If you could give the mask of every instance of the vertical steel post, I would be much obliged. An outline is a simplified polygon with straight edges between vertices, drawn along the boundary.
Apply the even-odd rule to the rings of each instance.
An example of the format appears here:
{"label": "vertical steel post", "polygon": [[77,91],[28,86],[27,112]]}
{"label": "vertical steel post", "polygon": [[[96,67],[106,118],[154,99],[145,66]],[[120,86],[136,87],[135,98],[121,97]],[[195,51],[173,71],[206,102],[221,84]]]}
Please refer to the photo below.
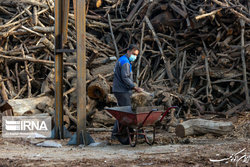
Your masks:
{"label": "vertical steel post", "polygon": [[62,18],[63,16],[62,21],[62,44],[63,42],[62,46],[63,44],[63,48],[64,46],[67,42],[67,38],[68,26],[68,20],[69,10],[70,0],[63,0],[63,3],[62,8],[63,6],[62,13]]}
{"label": "vertical steel post", "polygon": [[77,18],[76,22],[77,42],[77,94],[78,92],[77,101],[77,144],[82,144],[81,138],[82,139],[83,139],[85,145],[87,145],[86,130],[86,11],[86,1],[84,0],[77,0],[76,11],[76,18]]}
{"label": "vertical steel post", "polygon": [[55,0],[55,56],[56,54],[55,59],[55,138],[62,139],[60,138],[64,138],[63,131],[63,102],[62,104],[63,98],[63,91],[62,87],[63,79],[63,54],[61,53],[57,53],[56,50],[58,49],[62,49],[62,8],[63,10],[62,0]]}

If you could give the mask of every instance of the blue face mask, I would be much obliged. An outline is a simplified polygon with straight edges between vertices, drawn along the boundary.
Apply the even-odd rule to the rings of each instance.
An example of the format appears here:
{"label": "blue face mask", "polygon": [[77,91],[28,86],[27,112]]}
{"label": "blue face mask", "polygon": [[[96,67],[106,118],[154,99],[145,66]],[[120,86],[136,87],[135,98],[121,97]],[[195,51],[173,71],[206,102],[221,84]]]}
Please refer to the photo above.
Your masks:
{"label": "blue face mask", "polygon": [[137,56],[133,55],[132,53],[130,57],[129,56],[129,61],[131,61],[131,62],[135,61]]}

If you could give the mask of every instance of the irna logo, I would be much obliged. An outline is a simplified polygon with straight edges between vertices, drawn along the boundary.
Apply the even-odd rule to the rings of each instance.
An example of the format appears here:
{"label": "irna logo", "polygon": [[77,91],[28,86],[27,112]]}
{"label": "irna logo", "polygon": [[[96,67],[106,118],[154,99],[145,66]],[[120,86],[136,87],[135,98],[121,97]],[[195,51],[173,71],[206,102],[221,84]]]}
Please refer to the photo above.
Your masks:
{"label": "irna logo", "polygon": [[2,137],[11,138],[34,138],[38,136],[42,137],[43,138],[50,137],[51,135],[51,127],[52,121],[51,116],[3,116],[2,119]]}
{"label": "irna logo", "polygon": [[31,130],[29,131],[37,130],[41,131],[48,130],[47,126],[46,125],[45,121],[32,120],[16,121],[11,121],[5,120],[5,129],[8,131],[24,131]]}

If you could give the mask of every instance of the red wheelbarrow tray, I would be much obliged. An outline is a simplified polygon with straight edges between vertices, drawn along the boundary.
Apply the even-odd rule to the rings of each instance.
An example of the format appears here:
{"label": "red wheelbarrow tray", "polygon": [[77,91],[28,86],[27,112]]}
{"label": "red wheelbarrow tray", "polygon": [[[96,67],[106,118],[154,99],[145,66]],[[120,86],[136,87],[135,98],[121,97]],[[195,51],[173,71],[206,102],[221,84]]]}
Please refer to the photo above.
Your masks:
{"label": "red wheelbarrow tray", "polygon": [[[138,109],[134,112],[132,111],[132,107],[130,106],[121,106],[123,107],[119,107],[105,108],[109,113],[117,119],[120,124],[130,127],[135,128],[139,126],[148,126],[153,125],[158,121],[164,110],[159,110],[159,108],[163,108],[161,107],[144,107],[136,108]],[[158,109],[158,111],[154,111],[157,110]]]}

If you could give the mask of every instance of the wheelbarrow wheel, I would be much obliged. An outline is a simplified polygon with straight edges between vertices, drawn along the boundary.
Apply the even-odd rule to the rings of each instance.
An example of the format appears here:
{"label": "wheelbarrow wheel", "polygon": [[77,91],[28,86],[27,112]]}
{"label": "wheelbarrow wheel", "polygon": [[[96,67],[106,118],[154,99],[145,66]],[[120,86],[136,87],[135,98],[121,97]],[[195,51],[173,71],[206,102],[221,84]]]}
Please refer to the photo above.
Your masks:
{"label": "wheelbarrow wheel", "polygon": [[123,127],[118,135],[116,136],[119,142],[124,145],[128,145],[129,144],[129,140],[128,136],[127,127]]}
{"label": "wheelbarrow wheel", "polygon": [[143,130],[145,135],[144,138],[145,136],[145,140],[147,144],[152,145],[154,144],[155,140],[155,126],[152,127],[146,130]]}
{"label": "wheelbarrow wheel", "polygon": [[127,132],[130,146],[133,147],[135,147],[137,143],[138,137],[138,132],[137,128],[134,132],[134,130],[131,132],[130,128],[127,127]]}

